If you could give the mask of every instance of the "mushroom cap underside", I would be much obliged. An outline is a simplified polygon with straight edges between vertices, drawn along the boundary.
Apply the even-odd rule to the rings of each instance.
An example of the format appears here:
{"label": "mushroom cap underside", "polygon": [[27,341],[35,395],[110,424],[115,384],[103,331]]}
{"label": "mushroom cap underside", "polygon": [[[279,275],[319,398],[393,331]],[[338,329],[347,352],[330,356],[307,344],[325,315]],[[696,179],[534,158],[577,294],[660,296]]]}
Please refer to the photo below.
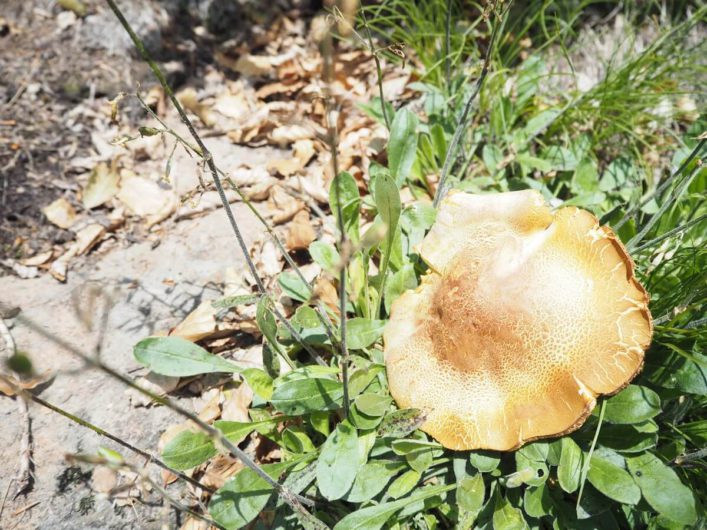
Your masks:
{"label": "mushroom cap underside", "polygon": [[390,391],[399,406],[420,408],[427,414],[422,428],[446,447],[458,450],[479,449],[512,450],[533,439],[565,434],[579,427],[594,408],[597,395],[612,394],[625,387],[640,370],[652,332],[647,293],[634,277],[632,261],[620,241],[590,213],[570,206],[553,213],[536,191],[525,191],[492,195],[450,194],[443,202],[434,226],[421,245],[420,253],[431,269],[417,289],[405,293],[393,303],[389,322],[384,333],[385,355]]}

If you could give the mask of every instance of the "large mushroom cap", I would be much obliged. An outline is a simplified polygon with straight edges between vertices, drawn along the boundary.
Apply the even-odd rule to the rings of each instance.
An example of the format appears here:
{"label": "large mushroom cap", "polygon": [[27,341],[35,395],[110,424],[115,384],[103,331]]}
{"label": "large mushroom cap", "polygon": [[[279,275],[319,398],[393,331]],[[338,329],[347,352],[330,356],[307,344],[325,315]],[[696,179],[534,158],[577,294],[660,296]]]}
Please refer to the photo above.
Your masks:
{"label": "large mushroom cap", "polygon": [[420,254],[431,269],[416,290],[407,292],[394,302],[384,336],[385,355],[390,391],[400,407],[417,407],[428,414],[422,429],[448,448],[459,450],[479,449],[512,450],[533,439],[567,434],[580,426],[595,406],[597,395],[614,393],[626,386],[640,370],[653,331],[647,293],[634,277],[633,264],[622,244],[609,228],[600,226],[593,214],[571,206],[552,212],[537,191],[523,191],[490,195],[453,192],[442,203],[435,224],[421,245]]}

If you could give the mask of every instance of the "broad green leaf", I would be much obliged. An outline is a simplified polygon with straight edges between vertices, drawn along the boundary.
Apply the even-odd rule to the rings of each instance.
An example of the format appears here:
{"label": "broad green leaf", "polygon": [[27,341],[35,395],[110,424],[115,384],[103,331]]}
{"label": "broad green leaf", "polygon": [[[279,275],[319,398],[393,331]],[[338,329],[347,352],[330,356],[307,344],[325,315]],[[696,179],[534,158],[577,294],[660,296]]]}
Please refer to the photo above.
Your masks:
{"label": "broad green leaf", "polygon": [[605,420],[610,423],[619,424],[629,424],[640,423],[652,418],[661,412],[661,406],[660,397],[653,391],[645,387],[636,385],[629,385],[628,387],[615,396],[606,401]]}
{"label": "broad green leaf", "polygon": [[433,450],[434,449],[428,448],[415,451],[412,451],[405,454],[405,460],[411,468],[421,473],[427,470],[432,464],[434,459]]}
{"label": "broad green leaf", "polygon": [[401,248],[400,244],[396,245],[396,236],[399,244],[400,238],[400,231],[398,225],[401,212],[401,202],[398,188],[393,180],[389,176],[382,174],[375,180],[375,201],[378,212],[387,229],[382,251],[383,258],[380,270],[381,284],[376,306],[376,310],[380,309],[380,304],[385,288],[388,266],[391,260],[394,248]]}
{"label": "broad green leaf", "polygon": [[660,514],[671,520],[687,525],[693,525],[697,520],[697,513],[695,497],[690,489],[682,483],[675,471],[666,465],[656,456],[649,452],[639,456],[625,459],[629,470],[648,504]]}
{"label": "broad green leaf", "polygon": [[242,371],[241,367],[218,356],[212,354],[194,343],[178,337],[150,337],[140,341],[134,348],[133,353],[136,360],[154,372],[163,375],[179,377],[183,377],[215,372],[223,372],[238,373]]}
{"label": "broad green leaf", "polygon": [[249,305],[258,301],[259,297],[258,295],[237,295],[233,296],[228,296],[215,300],[211,302],[212,307],[219,309],[228,309],[242,305]]}
{"label": "broad green leaf", "polygon": [[256,421],[250,422],[243,422],[219,420],[214,423],[214,427],[220,430],[229,441],[236,444],[240,443],[247,435],[263,426],[276,424],[287,419],[282,417],[276,417],[269,420]]}
{"label": "broad green leaf", "polygon": [[171,440],[166,444],[162,452],[162,458],[167,465],[177,470],[184,470],[189,469],[201,464],[215,455],[217,451],[210,437],[205,432],[195,432],[186,430],[179,433]]}
{"label": "broad green leaf", "polygon": [[523,507],[526,514],[532,517],[538,518],[552,514],[550,512],[553,505],[552,500],[548,491],[546,484],[543,483],[536,487],[528,487],[524,493],[524,498]]}
{"label": "broad green leaf", "polygon": [[350,396],[354,398],[366,390],[372,382],[380,373],[384,371],[384,366],[380,364],[371,364],[371,365],[358,369],[350,376],[349,385]]}
{"label": "broad green leaf", "polygon": [[578,489],[580,481],[583,463],[583,454],[579,446],[570,437],[566,436],[561,439],[562,447],[560,461],[557,472],[559,483],[561,488],[568,493],[572,493]]}
{"label": "broad green leaf", "polygon": [[430,134],[432,142],[437,160],[441,163],[445,160],[446,156],[447,148],[447,144],[444,129],[441,124],[435,122],[430,128]]}
{"label": "broad green leaf", "polygon": [[361,413],[371,416],[383,416],[388,410],[392,401],[388,395],[372,394],[363,394],[358,396],[355,401],[356,406]]}
{"label": "broad green leaf", "polygon": [[338,423],[336,428],[323,444],[316,468],[317,484],[320,492],[326,499],[331,500],[342,498],[351,487],[361,466],[357,433],[355,428],[346,422]]}
{"label": "broad green leaf", "polygon": [[[329,199],[331,211],[338,224],[338,206],[340,203],[342,212],[344,230],[350,239],[356,244],[359,240],[359,222],[360,196],[357,183],[354,177],[349,172],[340,172],[332,181],[329,192]],[[337,201],[337,188],[339,195],[340,201]]]}
{"label": "broad green leaf", "polygon": [[395,182],[401,185],[409,175],[413,164],[415,160],[417,145],[417,136],[416,131],[418,123],[417,115],[407,109],[401,109],[396,114],[391,126],[390,137],[388,144],[388,153],[389,167]]}
{"label": "broad green leaf", "polygon": [[320,241],[315,241],[309,245],[309,252],[313,260],[325,271],[335,277],[338,277],[338,269],[341,263],[341,258],[335,247],[331,244]]}
{"label": "broad green leaf", "polygon": [[349,514],[337,523],[333,530],[379,530],[394,513],[408,506],[451,490],[456,487],[453,485],[438,485],[423,488],[406,498],[361,509]]}
{"label": "broad green leaf", "polygon": [[467,511],[475,514],[481,511],[484,503],[485,495],[485,485],[481,473],[478,473],[473,476],[465,476],[458,484],[456,492],[456,500],[460,507]]}
{"label": "broad green leaf", "polygon": [[[208,506],[209,513],[214,520],[228,530],[236,530],[245,526],[258,516],[260,512],[264,509],[274,492],[273,488],[262,478],[249,468],[244,468],[239,472],[214,494]],[[280,474],[297,462],[291,461],[290,462],[261,465],[261,469],[276,481]]]}
{"label": "broad green leaf", "polygon": [[293,300],[303,302],[305,302],[310,298],[311,290],[295,272],[285,271],[278,276],[278,282],[284,294]]}
{"label": "broad green leaf", "polygon": [[608,497],[623,504],[629,504],[634,505],[638,503],[641,497],[641,491],[627,471],[617,465],[594,454],[591,460],[587,477],[588,480],[595,488]]}
{"label": "broad green leaf", "polygon": [[429,449],[442,449],[442,446],[436,442],[429,442],[425,440],[407,439],[401,439],[399,440],[394,440],[391,445],[395,454],[399,455],[403,455]]}
{"label": "broad green leaf", "polygon": [[543,156],[551,166],[551,168],[560,171],[572,171],[576,169],[579,162],[573,152],[567,148],[559,146],[550,146],[543,152]]}
{"label": "broad green leaf", "polygon": [[281,436],[285,448],[296,454],[314,453],[317,449],[309,437],[303,429],[295,425],[291,425],[282,431]]}
{"label": "broad green leaf", "polygon": [[255,368],[248,368],[241,371],[241,376],[245,378],[246,381],[253,391],[256,394],[264,400],[269,401],[272,396],[273,390],[273,379],[263,370]]}
{"label": "broad green leaf", "polygon": [[373,320],[360,317],[356,317],[347,321],[346,328],[347,348],[354,350],[368,347],[377,341],[382,335],[386,322],[383,320]]}
{"label": "broad green leaf", "polygon": [[513,506],[505,499],[498,495],[496,499],[495,507],[493,515],[493,530],[514,530],[527,529],[528,525],[524,519],[521,511]]}
{"label": "broad green leaf", "polygon": [[469,460],[471,465],[480,472],[487,473],[495,470],[498,466],[500,462],[500,457],[495,456],[495,454],[485,451],[474,451],[469,453]]}
{"label": "broad green leaf", "polygon": [[518,450],[515,455],[517,472],[521,472],[527,469],[531,469],[533,473],[526,478],[522,478],[524,483],[535,486],[539,486],[547,480],[549,472],[546,462],[548,451],[548,444],[543,442],[537,442],[525,446]]}
{"label": "broad green leaf", "polygon": [[350,409],[350,415],[351,421],[359,430],[369,430],[377,428],[382,420],[382,416],[371,416],[364,413],[359,410],[355,403]]}
{"label": "broad green leaf", "polygon": [[400,409],[387,414],[378,429],[378,435],[382,437],[398,438],[402,438],[414,431],[423,423],[425,416],[421,410],[412,408],[410,409]]}
{"label": "broad green leaf", "polygon": [[699,395],[707,395],[707,356],[694,351],[687,357],[674,351],[666,354],[650,356],[646,361],[644,376],[652,383],[659,386]]}
{"label": "broad green leaf", "polygon": [[525,132],[528,137],[532,137],[542,132],[545,128],[549,126],[561,112],[559,109],[553,108],[541,111],[528,121],[525,127]]}
{"label": "broad green leaf", "polygon": [[391,498],[396,499],[406,495],[416,487],[421,478],[421,473],[413,469],[411,469],[393,481],[387,491],[387,493]]}
{"label": "broad green leaf", "polygon": [[385,488],[392,477],[405,467],[404,463],[384,460],[385,461],[371,461],[365,464],[358,472],[351,488],[343,498],[348,502],[362,503],[371,500]]}
{"label": "broad green leaf", "polygon": [[415,273],[414,267],[412,263],[407,263],[399,270],[394,273],[386,283],[384,293],[384,301],[386,313],[390,314],[390,308],[393,302],[402,294],[406,291],[417,287],[417,279]]}
{"label": "broad green leaf", "polygon": [[329,413],[325,411],[316,411],[311,413],[309,420],[311,425],[313,429],[326,437],[328,437],[330,433]]}
{"label": "broad green leaf", "polygon": [[343,392],[343,387],[341,383],[330,379],[314,378],[310,379],[298,379],[284,382],[276,387],[270,400],[276,409],[290,415],[299,415],[317,411],[338,409],[342,406]]}
{"label": "broad green leaf", "polygon": [[637,453],[656,447],[658,436],[657,432],[643,432],[636,429],[644,424],[627,425],[613,424],[607,424],[602,426],[599,438],[599,443],[603,446],[610,448],[623,453]]}

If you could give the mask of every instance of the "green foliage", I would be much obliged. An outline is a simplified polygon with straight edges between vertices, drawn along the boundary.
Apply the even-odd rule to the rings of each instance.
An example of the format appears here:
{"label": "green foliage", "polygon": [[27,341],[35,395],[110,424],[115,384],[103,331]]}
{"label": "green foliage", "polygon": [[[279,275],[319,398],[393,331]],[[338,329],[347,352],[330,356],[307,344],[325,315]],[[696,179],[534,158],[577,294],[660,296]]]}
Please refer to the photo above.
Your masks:
{"label": "green foliage", "polygon": [[[288,323],[327,360],[328,366],[305,364],[298,356],[300,346],[272,313],[275,297],[259,299],[256,319],[265,341],[266,370],[243,369],[190,343],[176,339],[147,339],[136,346],[135,357],[158,374],[189,375],[219,371],[240,373],[258,396],[250,410],[251,422],[215,422],[228,439],[238,444],[254,431],[280,448],[283,462],[262,466],[269,475],[319,501],[313,515],[334,529],[533,528],[691,528],[705,525],[707,420],[703,419],[707,398],[707,254],[705,225],[707,177],[704,143],[696,139],[707,124],[703,117],[691,126],[677,117],[672,122],[655,112],[658,102],[692,92],[688,74],[704,72],[703,63],[688,64],[705,44],[683,48],[704,8],[674,19],[645,48],[617,61],[590,90],[554,91],[547,49],[571,56],[588,2],[517,2],[504,30],[515,32],[492,53],[492,67],[471,123],[458,125],[458,115],[471,90],[488,25],[465,4],[451,1],[451,47],[445,52],[446,0],[423,2],[388,0],[366,6],[371,27],[383,38],[408,42],[420,75],[415,85],[423,110],[418,117],[411,104],[397,110],[386,101],[392,119],[386,166],[373,162],[363,185],[345,171],[336,176],[329,190],[330,212],[341,215],[348,242],[343,247],[316,240],[308,249],[313,260],[332,277],[346,271],[349,411],[344,411],[344,384],[336,330],[340,315],[332,311],[324,315],[334,323],[333,335],[324,330],[311,290],[293,270],[279,274],[278,285],[295,306]],[[603,416],[591,415],[579,429],[556,440],[537,441],[512,452],[450,452],[420,431],[426,411],[397,408],[388,391],[381,341],[390,306],[407,290],[416,288],[427,268],[415,251],[437,215],[429,200],[435,191],[427,176],[440,174],[455,127],[465,127],[462,155],[452,167],[455,186],[475,193],[535,188],[556,205],[575,205],[592,210],[614,229],[634,256],[637,273],[650,294],[656,330],[643,372],[624,391],[603,400]],[[212,497],[208,513],[225,528],[240,528],[252,522],[261,511],[271,528],[318,527],[312,519],[296,519],[264,480],[248,469],[240,471]],[[162,458],[177,469],[188,469],[207,461],[217,450],[207,436],[185,430],[166,446]],[[519,41],[532,36],[534,51],[525,59]],[[364,107],[383,124],[380,100]],[[223,309],[255,301],[240,299],[218,301]],[[293,370],[282,375],[273,358],[291,363]],[[363,219],[372,225],[364,234],[359,231]]]}
{"label": "green foliage", "polygon": [[178,337],[150,337],[140,341],[134,348],[133,353],[136,360],[154,372],[162,375],[182,377],[215,372],[228,372],[237,373],[241,371],[241,367],[218,356],[212,354],[194,343]]}

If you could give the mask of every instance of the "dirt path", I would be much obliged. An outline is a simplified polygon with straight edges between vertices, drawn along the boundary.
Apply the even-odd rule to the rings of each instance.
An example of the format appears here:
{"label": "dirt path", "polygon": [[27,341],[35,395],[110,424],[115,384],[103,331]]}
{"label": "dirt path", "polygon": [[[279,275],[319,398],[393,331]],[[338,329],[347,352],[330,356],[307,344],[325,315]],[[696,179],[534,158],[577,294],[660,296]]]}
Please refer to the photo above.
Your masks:
{"label": "dirt path", "polygon": [[[115,250],[76,271],[64,285],[46,275],[28,281],[8,276],[0,278],[0,302],[6,306],[20,306],[22,317],[40,326],[42,330],[67,341],[84,351],[92,349],[99,334],[87,329],[79,313],[89,307],[92,292],[113,293],[103,344],[103,360],[124,373],[139,368],[130,351],[136,342],[153,332],[166,330],[177,323],[206,296],[215,295],[205,286],[221,281],[226,267],[243,267],[243,261],[222,211],[218,210],[200,218],[178,223],[156,249],[146,242]],[[14,500],[9,495],[4,508],[0,528],[157,528],[165,523],[170,527],[178,526],[175,513],[158,505],[114,508],[113,502],[94,496],[88,484],[90,474],[69,480],[71,465],[63,460],[66,453],[94,454],[102,446],[116,449],[136,463],[141,462],[117,445],[33,403],[30,407],[36,481],[31,492]],[[57,376],[38,394],[44,399],[103,428],[148,451],[154,451],[163,428],[180,420],[163,407],[137,408],[132,405],[122,385],[98,371],[83,369],[81,361],[26,326],[17,322],[11,330],[19,349],[28,354],[37,370],[52,370]],[[0,402],[0,462],[0,495],[4,495],[19,464],[20,441],[23,428],[14,399],[2,398]],[[233,208],[250,242],[259,231],[254,219],[241,204]],[[99,319],[99,311],[95,310],[90,316],[94,323]],[[189,397],[181,399],[186,407],[192,407]],[[35,503],[33,507],[17,515],[13,513]]]}

